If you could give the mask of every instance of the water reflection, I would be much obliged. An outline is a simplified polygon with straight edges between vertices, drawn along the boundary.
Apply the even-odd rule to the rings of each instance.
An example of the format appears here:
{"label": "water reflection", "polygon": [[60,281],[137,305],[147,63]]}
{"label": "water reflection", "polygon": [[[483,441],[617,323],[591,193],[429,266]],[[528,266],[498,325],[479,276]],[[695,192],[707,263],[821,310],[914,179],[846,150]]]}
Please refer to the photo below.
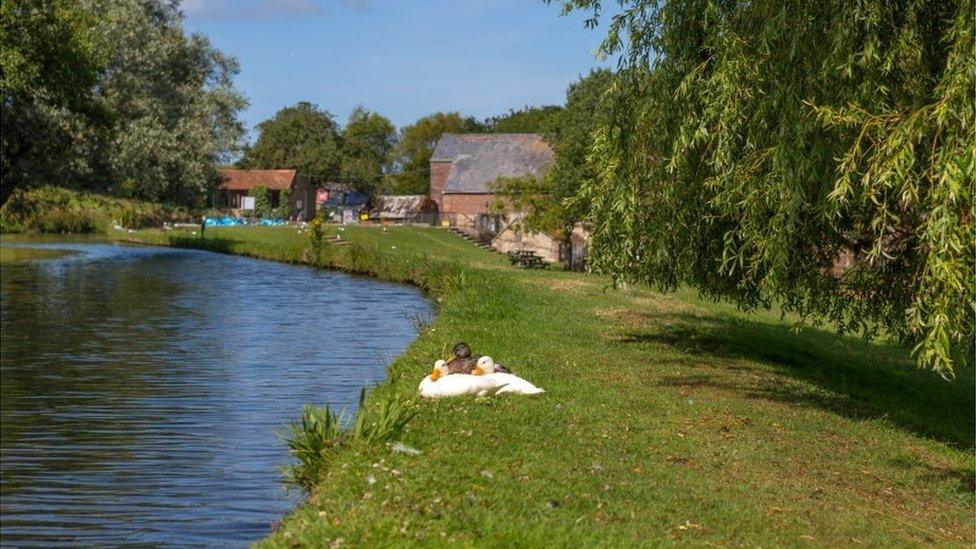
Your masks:
{"label": "water reflection", "polygon": [[269,523],[294,505],[280,485],[279,468],[288,458],[275,433],[308,402],[354,406],[361,386],[381,381],[386,363],[414,337],[407,315],[428,310],[429,304],[412,288],[297,267],[194,251],[114,246],[105,244],[69,244],[84,253],[55,260],[5,265],[0,270],[0,371],[2,375],[0,484],[3,545],[102,543],[241,545],[265,535]]}

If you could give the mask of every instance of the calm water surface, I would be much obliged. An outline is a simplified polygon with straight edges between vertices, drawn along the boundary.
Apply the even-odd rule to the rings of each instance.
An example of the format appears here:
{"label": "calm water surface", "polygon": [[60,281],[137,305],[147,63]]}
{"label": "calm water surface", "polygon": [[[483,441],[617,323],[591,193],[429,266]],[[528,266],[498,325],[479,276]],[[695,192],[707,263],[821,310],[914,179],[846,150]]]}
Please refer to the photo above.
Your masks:
{"label": "calm water surface", "polygon": [[387,362],[402,351],[414,335],[409,316],[429,313],[430,305],[415,289],[324,271],[196,251],[93,244],[62,244],[55,247],[79,250],[79,254],[55,260],[0,266],[0,376],[0,433],[0,544],[6,546],[49,545],[188,545],[241,546],[267,535],[270,523],[288,511],[297,501],[280,484],[280,466],[288,461],[287,451],[277,435],[307,402],[355,408],[360,388],[382,380]]}

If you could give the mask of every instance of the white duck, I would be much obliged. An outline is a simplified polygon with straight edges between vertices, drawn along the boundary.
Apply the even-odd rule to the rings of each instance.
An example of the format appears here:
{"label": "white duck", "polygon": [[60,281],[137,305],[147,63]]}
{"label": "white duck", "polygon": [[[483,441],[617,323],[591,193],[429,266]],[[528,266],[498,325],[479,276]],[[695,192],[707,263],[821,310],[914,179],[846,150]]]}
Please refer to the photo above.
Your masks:
{"label": "white duck", "polygon": [[427,398],[434,398],[469,395],[485,396],[493,394],[499,390],[500,386],[497,381],[485,376],[477,376],[469,374],[449,374],[446,362],[438,359],[431,374],[423,379],[419,386],[420,396]]}
{"label": "white duck", "polygon": [[511,373],[495,372],[495,364],[493,360],[490,356],[483,356],[478,359],[477,365],[472,371],[472,375],[489,379],[499,387],[497,394],[508,393],[523,394],[527,395],[543,393],[544,390],[525,380]]}

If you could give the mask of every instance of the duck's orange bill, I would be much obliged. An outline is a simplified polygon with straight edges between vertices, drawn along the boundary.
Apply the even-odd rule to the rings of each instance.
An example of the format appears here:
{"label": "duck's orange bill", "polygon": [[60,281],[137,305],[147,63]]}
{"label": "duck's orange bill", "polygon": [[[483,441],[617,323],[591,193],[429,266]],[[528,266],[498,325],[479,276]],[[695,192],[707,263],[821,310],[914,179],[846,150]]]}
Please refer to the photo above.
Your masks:
{"label": "duck's orange bill", "polygon": [[431,373],[430,376],[432,381],[437,381],[438,378],[442,375],[440,370],[435,368]]}
{"label": "duck's orange bill", "polygon": [[472,370],[471,374],[474,375],[483,375],[484,371],[478,366],[477,366]]}

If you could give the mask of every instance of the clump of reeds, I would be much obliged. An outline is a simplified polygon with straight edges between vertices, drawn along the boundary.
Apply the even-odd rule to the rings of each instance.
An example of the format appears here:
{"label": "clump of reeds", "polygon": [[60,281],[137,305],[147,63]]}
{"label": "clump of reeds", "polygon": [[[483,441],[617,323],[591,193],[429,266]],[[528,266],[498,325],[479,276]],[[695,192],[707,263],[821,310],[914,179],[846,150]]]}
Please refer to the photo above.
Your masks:
{"label": "clump of reeds", "polygon": [[373,406],[365,407],[366,393],[364,388],[360,396],[358,413],[351,429],[343,427],[347,424],[345,410],[333,411],[329,406],[321,407],[306,405],[303,409],[300,419],[291,423],[288,433],[283,436],[291,454],[298,462],[285,466],[283,470],[286,482],[297,486],[307,492],[326,474],[336,453],[343,447],[356,443],[375,445],[392,442],[400,437],[408,424],[417,413],[413,401],[401,399],[389,392],[382,393]]}

